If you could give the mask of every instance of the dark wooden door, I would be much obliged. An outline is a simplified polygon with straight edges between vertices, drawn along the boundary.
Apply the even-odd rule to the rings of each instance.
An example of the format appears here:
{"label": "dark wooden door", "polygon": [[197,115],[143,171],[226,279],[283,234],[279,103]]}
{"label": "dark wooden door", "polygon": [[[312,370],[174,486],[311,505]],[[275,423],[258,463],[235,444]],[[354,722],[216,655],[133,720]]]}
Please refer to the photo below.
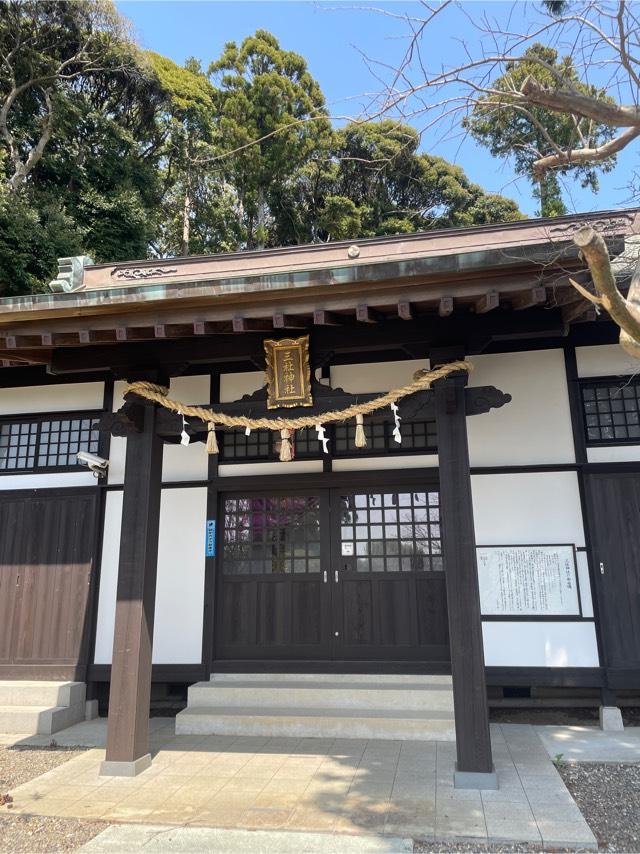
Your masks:
{"label": "dark wooden door", "polygon": [[275,491],[265,494],[227,494],[221,500],[220,570],[218,574],[216,658],[245,660],[326,659],[330,654],[330,589],[327,583],[329,556],[322,544],[329,532],[327,491],[284,493]]}
{"label": "dark wooden door", "polygon": [[441,546],[439,492],[386,487],[382,490],[334,491],[332,502],[332,568],[331,577],[334,631],[332,655],[335,659],[439,662],[446,663],[449,658],[446,594]]}
{"label": "dark wooden door", "polygon": [[98,490],[85,490],[6,493],[0,496],[0,656],[0,665],[9,665],[17,672],[24,667],[26,675],[31,668],[67,668],[70,675],[87,662],[92,574],[95,550]]}
{"label": "dark wooden door", "polygon": [[587,479],[590,508],[590,529],[601,613],[600,623],[606,666],[616,670],[640,670],[640,475],[632,473],[618,474],[591,474]]}

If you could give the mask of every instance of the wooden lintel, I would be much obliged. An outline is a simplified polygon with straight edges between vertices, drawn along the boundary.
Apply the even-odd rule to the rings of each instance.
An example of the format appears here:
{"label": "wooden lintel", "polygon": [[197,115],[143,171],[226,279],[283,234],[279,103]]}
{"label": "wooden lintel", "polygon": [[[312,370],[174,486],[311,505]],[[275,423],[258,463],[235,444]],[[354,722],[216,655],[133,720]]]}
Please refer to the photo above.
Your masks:
{"label": "wooden lintel", "polygon": [[490,291],[485,294],[475,301],[475,314],[484,314],[499,307],[499,295],[497,291]]}
{"label": "wooden lintel", "polygon": [[366,304],[358,304],[356,307],[356,318],[358,322],[374,324],[384,320],[384,315],[378,310],[371,307]]}
{"label": "wooden lintel", "polygon": [[410,320],[414,319],[414,312],[413,307],[410,301],[399,301],[397,307],[398,317],[404,320]]}
{"label": "wooden lintel", "polygon": [[544,286],[539,286],[530,289],[522,294],[514,296],[511,302],[512,308],[515,310],[522,310],[530,308],[534,306],[544,304],[546,301],[546,290]]}
{"label": "wooden lintel", "polygon": [[438,313],[440,317],[446,317],[450,316],[453,312],[454,304],[453,298],[447,296],[441,298],[439,302]]}
{"label": "wooden lintel", "polygon": [[274,329],[302,329],[306,327],[306,325],[303,320],[292,316],[283,312],[278,311],[273,313],[272,321]]}

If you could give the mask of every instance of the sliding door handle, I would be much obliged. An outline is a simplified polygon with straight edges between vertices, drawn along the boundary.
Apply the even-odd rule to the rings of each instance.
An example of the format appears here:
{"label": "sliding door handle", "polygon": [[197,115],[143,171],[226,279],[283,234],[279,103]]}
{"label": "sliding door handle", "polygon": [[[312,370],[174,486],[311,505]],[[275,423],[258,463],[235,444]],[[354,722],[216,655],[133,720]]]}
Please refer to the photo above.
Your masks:
{"label": "sliding door handle", "polygon": [[338,570],[335,570],[334,573],[334,580],[337,584],[339,580],[339,575]]}
{"label": "sliding door handle", "polygon": [[323,573],[323,579],[324,583],[327,583],[328,579],[327,571],[325,570]]}

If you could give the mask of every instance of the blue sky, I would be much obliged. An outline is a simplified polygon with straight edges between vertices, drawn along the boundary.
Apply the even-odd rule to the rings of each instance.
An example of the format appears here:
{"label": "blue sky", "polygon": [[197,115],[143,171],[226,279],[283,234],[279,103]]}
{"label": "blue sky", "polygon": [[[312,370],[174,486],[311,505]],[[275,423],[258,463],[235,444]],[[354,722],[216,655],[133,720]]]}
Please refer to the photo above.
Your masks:
{"label": "blue sky", "polygon": [[[404,11],[422,15],[425,9],[416,3],[404,2],[359,4],[342,0],[320,3],[295,0],[230,1],[226,0],[120,0],[117,7],[132,23],[137,41],[144,47],[163,54],[181,64],[189,56],[196,56],[205,66],[220,55],[225,41],[239,41],[259,28],[267,29],[277,37],[284,48],[298,52],[305,57],[311,72],[321,85],[331,113],[336,116],[356,116],[367,105],[370,95],[382,89],[373,72],[385,73],[382,66],[371,65],[367,60],[395,66],[406,45],[406,23],[382,12],[372,11],[373,6],[395,15]],[[440,130],[424,134],[422,148],[461,165],[470,178],[490,191],[503,193],[515,199],[525,213],[533,216],[536,204],[527,180],[516,179],[509,165],[495,159],[470,140],[445,134]],[[577,211],[605,209],[629,204],[625,175],[632,171],[638,160],[637,151],[626,151],[620,158],[618,167],[611,174],[602,176],[600,192],[596,195],[580,188],[576,181],[568,178],[565,183],[567,208]],[[472,44],[477,36],[465,14],[455,13],[437,23],[425,52],[434,67],[450,61],[459,52],[461,38]],[[506,3],[467,3],[467,10],[472,16],[476,9],[499,14],[506,8]],[[412,123],[422,130],[421,119],[417,117]],[[520,5],[524,17],[529,4]]]}

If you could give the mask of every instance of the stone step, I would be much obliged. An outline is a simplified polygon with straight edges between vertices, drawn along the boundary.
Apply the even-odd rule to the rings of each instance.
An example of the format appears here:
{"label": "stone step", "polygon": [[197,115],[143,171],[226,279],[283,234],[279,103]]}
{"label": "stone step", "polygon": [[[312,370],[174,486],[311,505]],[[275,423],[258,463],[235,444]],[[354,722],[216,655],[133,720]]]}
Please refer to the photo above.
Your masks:
{"label": "stone step", "polygon": [[210,681],[217,683],[231,683],[248,681],[273,683],[288,682],[345,683],[349,685],[374,682],[377,686],[388,685],[395,685],[399,686],[409,684],[419,685],[430,684],[439,684],[451,686],[452,680],[451,675],[443,674],[434,675],[430,674],[394,674],[348,673],[282,673],[262,672],[242,673],[238,672],[230,673],[221,672],[210,674]]}
{"label": "stone step", "polygon": [[188,708],[248,707],[255,704],[258,697],[260,707],[268,709],[285,708],[292,710],[308,709],[355,710],[366,712],[370,709],[396,711],[438,712],[454,716],[451,677],[424,677],[417,681],[392,684],[388,683],[379,684],[376,678],[369,676],[367,680],[349,684],[346,680],[335,681],[321,680],[299,680],[294,677],[277,681],[255,680],[251,677],[236,681],[214,680],[210,682],[201,682],[191,686],[188,691]]}
{"label": "stone step", "polygon": [[37,734],[50,735],[85,719],[85,704],[83,702],[72,706],[42,707],[31,705],[22,706],[18,705],[0,706],[0,732],[12,734],[22,734],[26,735]]}
{"label": "stone step", "polygon": [[300,737],[430,740],[455,741],[455,728],[452,715],[445,713],[394,712],[383,709],[360,710],[316,708],[300,709],[266,707],[249,707],[187,708],[176,716],[176,734],[215,734],[245,736]]}
{"label": "stone step", "polygon": [[55,681],[0,680],[0,707],[15,706],[53,707],[76,705],[85,701],[86,687],[85,682]]}

